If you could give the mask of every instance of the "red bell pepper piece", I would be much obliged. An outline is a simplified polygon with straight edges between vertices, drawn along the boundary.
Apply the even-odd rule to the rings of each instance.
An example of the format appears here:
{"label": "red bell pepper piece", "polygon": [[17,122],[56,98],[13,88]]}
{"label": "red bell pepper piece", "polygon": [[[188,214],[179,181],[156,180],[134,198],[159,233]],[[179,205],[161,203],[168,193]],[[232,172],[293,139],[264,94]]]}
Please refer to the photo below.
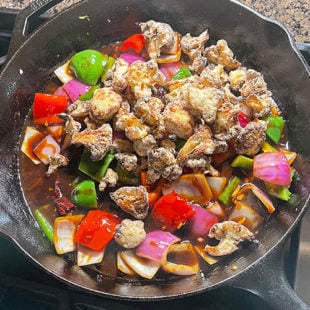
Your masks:
{"label": "red bell pepper piece", "polygon": [[240,126],[244,128],[251,120],[251,118],[246,114],[240,111],[237,115],[237,119],[240,125]]}
{"label": "red bell pepper piece", "polygon": [[33,117],[34,121],[45,118],[46,121],[48,121],[48,118],[57,114],[64,112],[67,108],[68,102],[67,98],[64,96],[58,95],[54,95],[42,93],[36,93],[34,98],[33,107]]}
{"label": "red bell pepper piece", "polygon": [[131,49],[132,50],[139,54],[142,50],[144,48],[145,42],[144,35],[142,34],[134,34],[125,40],[124,40],[120,47],[120,49],[123,53],[124,52]]}
{"label": "red bell pepper piece", "polygon": [[172,192],[161,197],[155,204],[152,211],[152,216],[154,220],[158,223],[163,226],[169,231],[173,231],[178,228],[179,228],[189,219],[195,214],[194,208],[185,200],[180,197],[175,191]]}
{"label": "red bell pepper piece", "polygon": [[122,221],[119,217],[111,213],[101,210],[93,210],[88,212],[87,216],[83,219],[76,232],[74,239],[74,241],[92,250],[96,251],[100,251],[113,239],[115,232],[116,226]]}

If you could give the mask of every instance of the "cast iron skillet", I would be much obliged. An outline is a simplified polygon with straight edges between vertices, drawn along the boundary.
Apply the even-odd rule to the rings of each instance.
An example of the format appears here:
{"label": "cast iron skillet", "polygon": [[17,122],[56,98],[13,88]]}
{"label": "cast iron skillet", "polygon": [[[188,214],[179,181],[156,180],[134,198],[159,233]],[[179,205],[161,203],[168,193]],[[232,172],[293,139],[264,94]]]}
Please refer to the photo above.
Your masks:
{"label": "cast iron skillet", "polygon": [[[283,273],[283,245],[306,211],[309,200],[310,179],[309,174],[310,166],[309,161],[310,147],[308,133],[310,126],[310,86],[309,69],[295,47],[289,34],[282,26],[265,18],[237,2],[225,0],[147,0],[127,0],[109,1],[85,0],[60,13],[32,34],[27,35],[27,27],[33,18],[60,1],[42,0],[33,3],[18,16],[15,35],[10,51],[11,57],[0,77],[1,119],[0,168],[0,232],[8,238],[28,257],[48,273],[73,286],[101,296],[137,301],[164,300],[196,294],[222,286],[230,286],[243,288],[261,296],[277,309],[307,309],[306,305],[297,297],[290,287]],[[109,42],[124,38],[138,30],[136,23],[151,19],[169,23],[178,31],[183,34],[190,32],[197,35],[207,28],[213,41],[222,38],[226,40],[239,60],[246,66],[262,71],[269,86],[288,121],[290,147],[299,153],[295,166],[299,173],[298,181],[293,186],[294,195],[289,203],[282,203],[258,236],[259,243],[256,247],[241,251],[224,264],[218,266],[203,277],[199,275],[162,282],[151,281],[135,283],[129,283],[74,266],[55,254],[53,248],[38,228],[27,206],[20,184],[18,169],[20,137],[25,118],[30,109],[34,92],[42,87],[56,66],[67,59],[77,51],[91,47],[95,48]],[[234,272],[231,268],[232,264],[238,268]]]}

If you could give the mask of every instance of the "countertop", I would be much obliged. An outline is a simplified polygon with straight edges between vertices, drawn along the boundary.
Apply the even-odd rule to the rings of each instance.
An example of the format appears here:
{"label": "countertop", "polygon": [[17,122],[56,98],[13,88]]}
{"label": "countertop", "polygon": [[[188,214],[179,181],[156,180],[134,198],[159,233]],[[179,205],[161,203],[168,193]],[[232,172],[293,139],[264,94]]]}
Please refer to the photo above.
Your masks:
{"label": "countertop", "polygon": [[[291,32],[296,42],[310,42],[310,0],[261,0],[240,0],[240,2],[252,8],[267,17],[273,18],[283,24]],[[19,9],[23,8],[28,5],[31,0],[0,0],[0,7]],[[81,0],[65,0],[53,9],[54,13],[63,8]]]}

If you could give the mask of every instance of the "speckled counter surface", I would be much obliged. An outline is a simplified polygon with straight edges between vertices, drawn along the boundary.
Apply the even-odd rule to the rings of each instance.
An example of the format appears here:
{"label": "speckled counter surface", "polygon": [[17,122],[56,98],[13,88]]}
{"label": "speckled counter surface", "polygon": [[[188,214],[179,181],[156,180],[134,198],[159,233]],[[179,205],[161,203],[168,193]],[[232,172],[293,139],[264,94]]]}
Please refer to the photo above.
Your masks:
{"label": "speckled counter surface", "polygon": [[[280,22],[287,27],[297,42],[310,42],[310,0],[240,0],[240,2],[245,4],[254,9],[266,17],[270,17]],[[0,0],[0,7],[20,9],[28,5],[31,0]],[[81,0],[65,0],[53,9],[55,11],[59,10]]]}

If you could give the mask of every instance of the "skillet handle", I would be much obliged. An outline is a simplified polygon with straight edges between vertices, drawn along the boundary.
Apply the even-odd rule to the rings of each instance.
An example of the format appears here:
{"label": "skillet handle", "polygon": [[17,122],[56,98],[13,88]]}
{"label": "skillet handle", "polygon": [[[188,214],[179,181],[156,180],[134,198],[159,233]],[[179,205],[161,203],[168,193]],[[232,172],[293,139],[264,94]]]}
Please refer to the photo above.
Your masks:
{"label": "skillet handle", "polygon": [[16,17],[14,27],[12,33],[7,59],[10,59],[13,55],[25,41],[29,35],[29,24],[33,18],[37,18],[51,8],[64,0],[34,0],[25,8],[18,13]]}
{"label": "skillet handle", "polygon": [[273,309],[290,310],[292,309],[297,310],[310,310],[309,306],[302,301],[297,295],[288,281],[284,271],[284,249],[285,243],[282,243],[279,247],[271,251],[253,267],[251,267],[245,272],[234,278],[231,283],[231,286],[243,289],[252,293],[258,296],[269,304]]}

